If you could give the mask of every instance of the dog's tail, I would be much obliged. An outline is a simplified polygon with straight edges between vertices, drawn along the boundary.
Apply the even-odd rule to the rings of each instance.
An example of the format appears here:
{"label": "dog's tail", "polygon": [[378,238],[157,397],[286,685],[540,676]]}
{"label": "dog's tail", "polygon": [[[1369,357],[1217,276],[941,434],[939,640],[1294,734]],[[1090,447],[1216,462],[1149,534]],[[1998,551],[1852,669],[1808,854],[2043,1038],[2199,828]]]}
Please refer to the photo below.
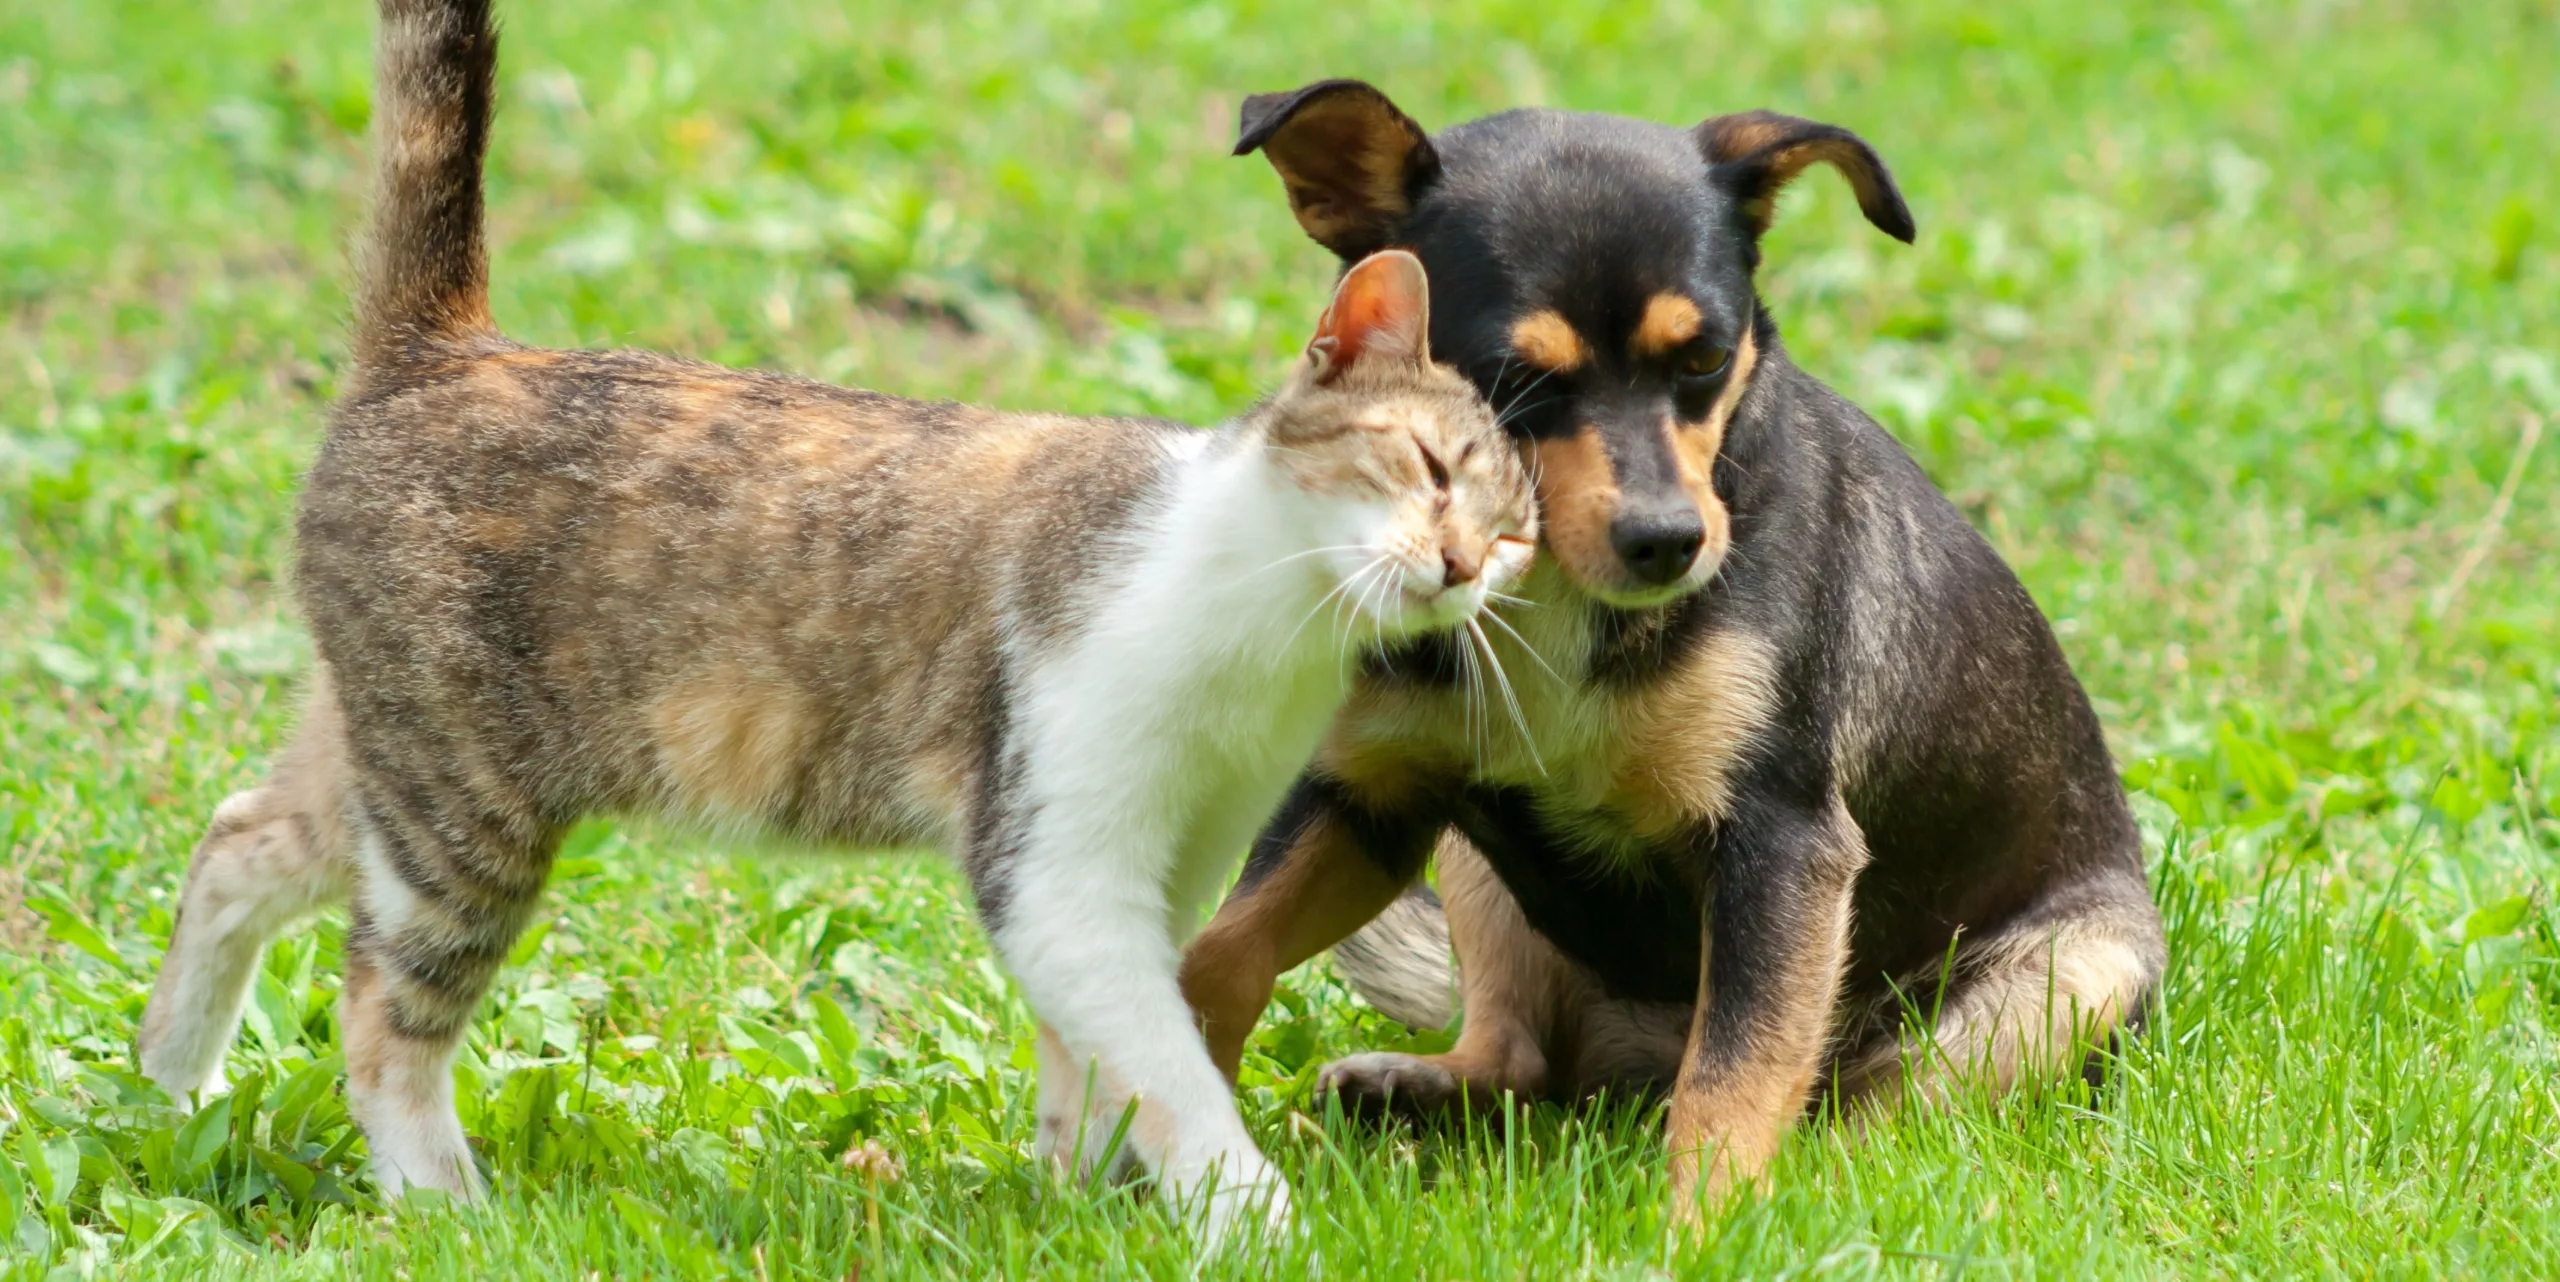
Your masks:
{"label": "dog's tail", "polygon": [[492,118],[496,39],[491,0],[379,0],[375,128],[378,163],[373,219],[361,257],[354,344],[359,371],[391,369],[416,362],[452,342],[497,334],[489,307],[482,168]]}
{"label": "dog's tail", "polygon": [[1417,884],[1359,931],[1333,948],[1334,966],[1370,1004],[1387,1015],[1419,1030],[1447,1028],[1460,1009],[1446,913],[1438,897],[1429,887]]}

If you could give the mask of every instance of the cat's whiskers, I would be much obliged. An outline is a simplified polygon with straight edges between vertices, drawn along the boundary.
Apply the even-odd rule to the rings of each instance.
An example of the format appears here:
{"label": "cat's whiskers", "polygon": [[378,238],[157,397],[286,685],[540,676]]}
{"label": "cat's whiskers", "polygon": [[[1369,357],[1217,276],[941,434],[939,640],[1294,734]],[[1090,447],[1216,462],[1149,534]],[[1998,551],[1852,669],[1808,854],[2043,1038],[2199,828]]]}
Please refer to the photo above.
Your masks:
{"label": "cat's whiskers", "polygon": [[1375,621],[1381,650],[1386,646],[1384,610],[1390,604],[1403,602],[1408,594],[1407,583],[1410,573],[1408,566],[1401,561],[1395,565],[1392,588],[1381,600],[1381,616]]}
{"label": "cat's whiskers", "polygon": [[1546,768],[1526,722],[1525,714],[1488,638],[1474,617],[1466,621],[1466,631],[1482,649],[1484,658],[1491,671],[1509,713],[1535,768],[1541,776],[1546,775]]}
{"label": "cat's whiskers", "polygon": [[1489,749],[1489,710],[1486,706],[1482,670],[1473,648],[1452,632],[1451,639],[1459,642],[1457,649],[1460,670],[1465,682],[1462,692],[1463,727],[1478,773],[1482,773]]}
{"label": "cat's whiskers", "polygon": [[1243,577],[1248,580],[1295,561],[1331,553],[1360,550],[1361,544],[1348,544],[1313,548],[1280,557]]}
{"label": "cat's whiskers", "polygon": [[1558,684],[1568,684],[1558,671],[1541,655],[1534,648],[1520,631],[1488,606],[1480,612],[1482,617],[1500,627]]}
{"label": "cat's whiskers", "polygon": [[1545,397],[1534,401],[1516,400],[1504,411],[1497,415],[1495,424],[1498,429],[1507,429],[1510,424],[1521,416],[1542,408],[1557,401],[1559,397]]}
{"label": "cat's whiskers", "polygon": [[1553,398],[1548,398],[1532,403],[1527,400],[1529,394],[1553,375],[1554,371],[1546,370],[1514,393],[1497,412],[1495,421],[1497,427],[1507,426],[1516,416],[1549,403]]}
{"label": "cat's whiskers", "polygon": [[1376,585],[1385,581],[1385,575],[1381,573],[1372,581],[1370,576],[1392,564],[1392,553],[1383,553],[1360,571],[1351,582],[1361,583],[1356,596],[1344,597],[1345,611],[1338,611],[1335,638],[1336,649],[1347,655],[1351,652],[1353,638],[1362,613],[1366,612],[1369,595]]}
{"label": "cat's whiskers", "polygon": [[[1382,554],[1336,584],[1308,610],[1281,645],[1280,650],[1285,654],[1310,621],[1325,609],[1328,603],[1337,601],[1356,583],[1385,559]],[[1338,638],[1335,650],[1340,651],[1341,646]]]}
{"label": "cat's whiskers", "polygon": [[1373,631],[1372,653],[1382,652],[1386,649],[1385,625],[1382,613],[1385,604],[1396,599],[1395,595],[1381,594],[1377,605],[1371,605],[1370,598],[1374,589],[1388,589],[1392,592],[1401,592],[1403,577],[1402,565],[1389,558],[1386,573],[1379,575],[1371,590],[1364,590],[1360,599],[1361,611],[1367,615]]}

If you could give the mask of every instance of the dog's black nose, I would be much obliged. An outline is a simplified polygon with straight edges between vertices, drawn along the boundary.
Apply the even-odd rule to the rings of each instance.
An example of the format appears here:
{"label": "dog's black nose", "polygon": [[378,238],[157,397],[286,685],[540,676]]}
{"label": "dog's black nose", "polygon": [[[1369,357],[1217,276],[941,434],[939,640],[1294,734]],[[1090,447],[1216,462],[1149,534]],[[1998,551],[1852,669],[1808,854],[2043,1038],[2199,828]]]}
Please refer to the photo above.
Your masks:
{"label": "dog's black nose", "polygon": [[1632,577],[1646,584],[1668,584],[1688,572],[1704,540],[1704,522],[1694,506],[1683,504],[1673,507],[1624,511],[1611,523],[1610,534],[1613,549]]}

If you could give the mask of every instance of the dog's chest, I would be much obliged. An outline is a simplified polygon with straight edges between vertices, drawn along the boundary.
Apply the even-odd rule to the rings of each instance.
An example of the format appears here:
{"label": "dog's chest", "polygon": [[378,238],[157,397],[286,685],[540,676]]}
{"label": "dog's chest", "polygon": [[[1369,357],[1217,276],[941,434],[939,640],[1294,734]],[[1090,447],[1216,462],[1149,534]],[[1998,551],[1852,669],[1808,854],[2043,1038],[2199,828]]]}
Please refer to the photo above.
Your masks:
{"label": "dog's chest", "polygon": [[1452,655],[1416,654],[1356,701],[1340,749],[1327,754],[1334,769],[1426,762],[1406,786],[1452,791],[1453,820],[1501,876],[1534,926],[1625,996],[1685,1002],[1694,996],[1709,863],[1707,848],[1745,783],[1757,745],[1774,720],[1779,699],[1776,649],[1757,635],[1736,628],[1706,632],[1655,678],[1626,684],[1595,680],[1591,631],[1521,610],[1512,630],[1489,629],[1490,646],[1511,687],[1506,699],[1479,647],[1474,676]]}
{"label": "dog's chest", "polygon": [[1777,649],[1753,632],[1732,627],[1704,632],[1659,673],[1638,681],[1608,681],[1594,675],[1607,665],[1588,623],[1563,608],[1518,612],[1509,624],[1489,628],[1483,641],[1438,641],[1408,652],[1356,694],[1327,758],[1337,773],[1413,775],[1411,786],[1462,786],[1518,793],[1574,853],[1602,865],[1641,866],[1658,852],[1684,847],[1726,817],[1779,703]]}
{"label": "dog's chest", "polygon": [[1558,816],[1528,789],[1476,786],[1464,790],[1455,807],[1454,822],[1506,884],[1532,926],[1564,952],[1595,970],[1609,989],[1622,996],[1657,1001],[1688,1001],[1696,994],[1709,868],[1691,849],[1666,842],[1595,857],[1586,834],[1589,816]]}

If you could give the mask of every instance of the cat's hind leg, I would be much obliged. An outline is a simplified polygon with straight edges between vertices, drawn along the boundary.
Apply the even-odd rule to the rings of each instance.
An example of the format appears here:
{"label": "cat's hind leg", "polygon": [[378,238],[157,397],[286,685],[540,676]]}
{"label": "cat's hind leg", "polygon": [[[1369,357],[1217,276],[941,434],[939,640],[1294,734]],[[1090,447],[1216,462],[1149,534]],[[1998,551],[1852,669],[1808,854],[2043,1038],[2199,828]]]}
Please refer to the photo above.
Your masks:
{"label": "cat's hind leg", "polygon": [[302,725],[261,786],[234,795],[218,806],[185,878],[169,944],[140,1026],[137,1046],[140,1071],[186,1107],[194,1096],[223,1090],[222,1068],[266,944],[295,922],[344,899],[348,886],[349,843],[346,819],[345,746],[333,697],[324,680],[313,693]]}
{"label": "cat's hind leg", "polygon": [[454,1107],[451,1061],[498,968],[527,922],[546,880],[559,832],[530,806],[471,789],[457,779],[428,772],[423,778],[359,783],[355,838],[355,877],[341,1022],[350,1110],[367,1136],[376,1183],[388,1197],[417,1185],[474,1198],[482,1187]]}

